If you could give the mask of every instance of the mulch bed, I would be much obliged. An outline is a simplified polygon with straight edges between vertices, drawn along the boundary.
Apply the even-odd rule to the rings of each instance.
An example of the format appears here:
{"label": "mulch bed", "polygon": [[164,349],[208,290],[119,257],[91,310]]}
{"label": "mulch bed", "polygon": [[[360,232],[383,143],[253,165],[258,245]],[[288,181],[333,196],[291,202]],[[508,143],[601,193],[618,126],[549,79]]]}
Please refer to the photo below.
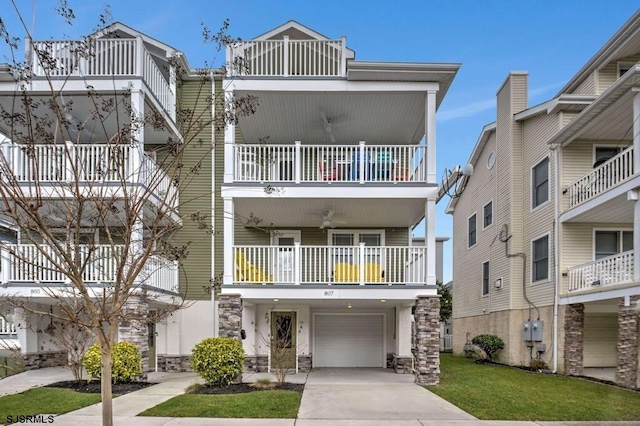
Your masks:
{"label": "mulch bed", "polygon": [[[75,380],[73,381],[63,381],[47,385],[46,387],[62,388],[76,391],[82,393],[101,393],[101,385],[100,381]],[[157,383],[141,382],[132,382],[130,383],[124,383],[112,384],[112,393],[115,394],[121,395],[140,390]]]}
{"label": "mulch bed", "polygon": [[204,385],[193,388],[189,393],[192,394],[232,394],[247,393],[256,391],[271,390],[289,390],[299,392],[301,393],[304,389],[304,384],[285,383],[282,385],[275,385],[266,387],[262,386],[255,386],[249,383],[237,383],[225,387],[209,386]]}

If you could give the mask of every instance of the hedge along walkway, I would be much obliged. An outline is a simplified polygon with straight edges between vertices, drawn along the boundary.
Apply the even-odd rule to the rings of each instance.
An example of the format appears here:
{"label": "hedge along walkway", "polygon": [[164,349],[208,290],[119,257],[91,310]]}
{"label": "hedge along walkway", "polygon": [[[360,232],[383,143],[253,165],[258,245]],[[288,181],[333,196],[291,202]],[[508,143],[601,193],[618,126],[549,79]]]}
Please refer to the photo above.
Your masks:
{"label": "hedge along walkway", "polygon": [[[134,416],[146,410],[184,393],[185,389],[194,384],[204,382],[194,373],[148,373],[148,382],[157,382],[158,384],[143,389],[138,391],[123,395],[113,400],[113,416]],[[72,412],[59,417],[62,421],[68,416],[101,416],[101,402]]]}

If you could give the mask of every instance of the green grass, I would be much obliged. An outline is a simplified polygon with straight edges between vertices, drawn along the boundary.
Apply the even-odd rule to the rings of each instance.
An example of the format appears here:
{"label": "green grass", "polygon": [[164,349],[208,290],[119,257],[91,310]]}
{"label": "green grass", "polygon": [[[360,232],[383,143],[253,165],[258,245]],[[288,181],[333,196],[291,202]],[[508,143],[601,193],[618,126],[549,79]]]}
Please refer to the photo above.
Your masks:
{"label": "green grass", "polygon": [[640,420],[640,392],[634,392],[582,379],[536,373],[500,366],[477,364],[470,359],[441,354],[441,385],[426,388],[476,417],[486,420],[571,421]]}
{"label": "green grass", "polygon": [[29,390],[25,392],[17,394],[5,396],[0,398],[0,421],[4,421],[8,416],[46,414],[61,414],[78,409],[100,402],[101,398],[100,394],[93,394],[81,393],[66,389],[42,387]]}
{"label": "green grass", "polygon": [[278,390],[269,390],[267,391],[257,391],[241,394],[205,395],[199,394],[181,395],[173,398],[138,415],[141,416],[172,417],[205,417],[228,418],[296,418],[302,394],[294,391]]}

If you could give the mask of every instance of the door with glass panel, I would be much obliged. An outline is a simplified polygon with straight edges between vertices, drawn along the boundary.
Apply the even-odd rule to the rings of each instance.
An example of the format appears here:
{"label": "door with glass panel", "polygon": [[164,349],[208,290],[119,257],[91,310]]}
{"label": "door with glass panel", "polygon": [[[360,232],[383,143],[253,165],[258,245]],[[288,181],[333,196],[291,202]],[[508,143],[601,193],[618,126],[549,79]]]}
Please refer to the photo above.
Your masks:
{"label": "door with glass panel", "polygon": [[295,268],[297,267],[294,254],[295,243],[300,243],[301,239],[300,231],[279,231],[273,238],[276,252],[274,268],[275,272],[275,279],[277,283],[295,283]]}
{"label": "door with glass panel", "polygon": [[[372,232],[366,233],[333,231],[330,238],[332,254],[332,276],[334,282],[343,283],[360,282],[360,272],[364,271],[364,278],[365,282],[379,282],[383,281],[382,254],[380,247],[382,246],[382,237],[381,233]],[[360,243],[364,243],[364,247],[360,248]],[[363,250],[362,254],[359,250]]]}

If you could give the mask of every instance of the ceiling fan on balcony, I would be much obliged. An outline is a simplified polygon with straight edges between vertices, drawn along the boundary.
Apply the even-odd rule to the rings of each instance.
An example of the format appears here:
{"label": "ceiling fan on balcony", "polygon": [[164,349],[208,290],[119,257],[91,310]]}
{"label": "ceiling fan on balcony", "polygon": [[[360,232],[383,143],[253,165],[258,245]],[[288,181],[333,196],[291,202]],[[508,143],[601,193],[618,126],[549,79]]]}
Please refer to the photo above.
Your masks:
{"label": "ceiling fan on balcony", "polygon": [[343,225],[347,223],[345,221],[335,220],[333,219],[334,211],[332,210],[328,210],[323,212],[322,217],[322,222],[320,226],[319,225],[319,229],[323,229],[327,227],[334,228],[338,225]]}
{"label": "ceiling fan on balcony", "polygon": [[336,143],[337,140],[335,135],[334,132],[332,120],[329,119],[324,111],[321,111],[320,114],[324,124],[324,129],[325,133],[329,136],[330,140],[332,143]]}

